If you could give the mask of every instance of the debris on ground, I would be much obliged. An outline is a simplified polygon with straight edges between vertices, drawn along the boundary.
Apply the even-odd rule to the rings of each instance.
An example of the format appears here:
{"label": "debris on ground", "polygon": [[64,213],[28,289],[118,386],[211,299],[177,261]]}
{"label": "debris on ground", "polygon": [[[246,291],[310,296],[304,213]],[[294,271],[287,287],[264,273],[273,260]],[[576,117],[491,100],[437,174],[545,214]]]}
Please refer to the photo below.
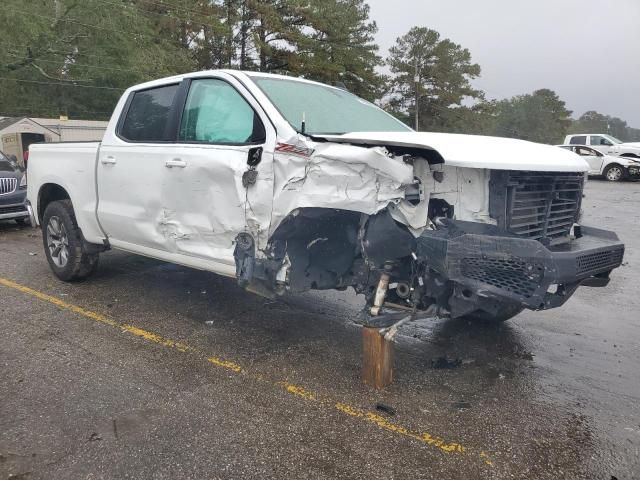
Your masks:
{"label": "debris on ground", "polygon": [[376,410],[387,414],[391,416],[395,416],[396,412],[395,408],[392,407],[381,402],[377,402],[379,403],[376,403]]}

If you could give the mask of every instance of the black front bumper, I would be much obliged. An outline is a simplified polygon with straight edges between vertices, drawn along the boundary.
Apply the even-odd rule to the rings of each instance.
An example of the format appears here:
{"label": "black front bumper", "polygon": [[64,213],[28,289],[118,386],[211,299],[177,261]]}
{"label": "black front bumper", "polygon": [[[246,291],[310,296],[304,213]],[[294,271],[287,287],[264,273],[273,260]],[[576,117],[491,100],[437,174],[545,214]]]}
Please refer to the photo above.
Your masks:
{"label": "black front bumper", "polygon": [[501,302],[516,303],[524,307],[537,310],[560,306],[570,297],[579,285],[602,286],[607,285],[609,272],[621,265],[624,253],[624,245],[613,232],[589,227],[581,227],[581,237],[562,244],[547,246],[538,241],[514,236],[509,236],[495,227],[465,222],[450,222],[446,229],[426,232],[417,240],[417,255],[433,269],[468,291],[470,295]]}

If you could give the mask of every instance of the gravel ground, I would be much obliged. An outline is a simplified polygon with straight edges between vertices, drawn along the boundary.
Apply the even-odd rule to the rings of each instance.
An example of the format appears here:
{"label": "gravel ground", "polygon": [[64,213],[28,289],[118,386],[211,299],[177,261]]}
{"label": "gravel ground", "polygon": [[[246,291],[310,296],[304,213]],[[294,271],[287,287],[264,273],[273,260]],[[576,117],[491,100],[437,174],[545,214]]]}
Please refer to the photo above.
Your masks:
{"label": "gravel ground", "polygon": [[[350,293],[312,293],[271,302],[244,292],[232,280],[120,252],[102,254],[100,271],[86,283],[62,284],[49,272],[38,231],[16,227],[12,221],[0,224],[0,305],[0,479],[205,478],[433,478],[640,479],[640,297],[634,289],[640,279],[640,183],[611,184],[596,180],[587,183],[584,223],[616,231],[627,245],[625,262],[605,289],[581,288],[563,308],[544,312],[526,312],[498,327],[451,321],[421,321],[401,328],[396,349],[395,383],[384,392],[375,392],[360,384],[360,331],[353,321],[363,301]],[[375,410],[379,401],[394,408],[394,415]]]}

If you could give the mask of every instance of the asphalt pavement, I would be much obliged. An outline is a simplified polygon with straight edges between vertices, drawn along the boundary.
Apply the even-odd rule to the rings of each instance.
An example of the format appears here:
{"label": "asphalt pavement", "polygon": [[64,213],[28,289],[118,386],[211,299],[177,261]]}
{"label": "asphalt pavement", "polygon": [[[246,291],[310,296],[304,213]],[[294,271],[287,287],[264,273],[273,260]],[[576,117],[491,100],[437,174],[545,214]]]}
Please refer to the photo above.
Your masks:
{"label": "asphalt pavement", "polygon": [[363,300],[349,292],[316,292],[269,301],[243,291],[230,279],[116,251],[102,254],[99,272],[87,282],[68,284],[57,281],[48,268],[39,231],[0,221],[0,479],[138,479],[317,478],[416,479],[640,479],[640,296],[635,290],[640,278],[640,183],[613,184],[593,179],[586,187],[584,223],[616,231],[626,244],[625,264],[614,273],[607,289],[581,288],[564,307],[546,312],[526,312],[500,326],[445,320],[425,320],[402,326],[397,338],[395,383],[381,393],[360,383],[360,329],[354,322]]}

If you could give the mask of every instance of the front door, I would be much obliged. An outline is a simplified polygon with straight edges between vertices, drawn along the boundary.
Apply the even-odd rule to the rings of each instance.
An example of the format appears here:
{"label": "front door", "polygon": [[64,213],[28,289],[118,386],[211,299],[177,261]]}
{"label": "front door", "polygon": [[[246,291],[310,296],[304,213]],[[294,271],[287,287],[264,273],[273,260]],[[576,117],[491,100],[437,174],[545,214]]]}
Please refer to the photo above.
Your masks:
{"label": "front door", "polygon": [[595,150],[590,148],[577,146],[579,147],[575,147],[575,151],[586,160],[589,165],[589,174],[593,175],[597,175],[601,174],[601,171],[604,157]]}
{"label": "front door", "polygon": [[[235,237],[242,232],[249,232],[255,240],[257,249],[264,248],[270,223],[273,192],[273,175],[272,164],[275,132],[261,108],[234,78],[222,73],[215,77],[194,78],[184,82],[182,95],[186,97],[178,132],[177,143],[170,163],[166,166],[161,196],[166,223],[175,242],[176,253],[227,265],[231,275],[235,264],[233,254]],[[248,163],[260,162],[254,167],[249,167]]]}

